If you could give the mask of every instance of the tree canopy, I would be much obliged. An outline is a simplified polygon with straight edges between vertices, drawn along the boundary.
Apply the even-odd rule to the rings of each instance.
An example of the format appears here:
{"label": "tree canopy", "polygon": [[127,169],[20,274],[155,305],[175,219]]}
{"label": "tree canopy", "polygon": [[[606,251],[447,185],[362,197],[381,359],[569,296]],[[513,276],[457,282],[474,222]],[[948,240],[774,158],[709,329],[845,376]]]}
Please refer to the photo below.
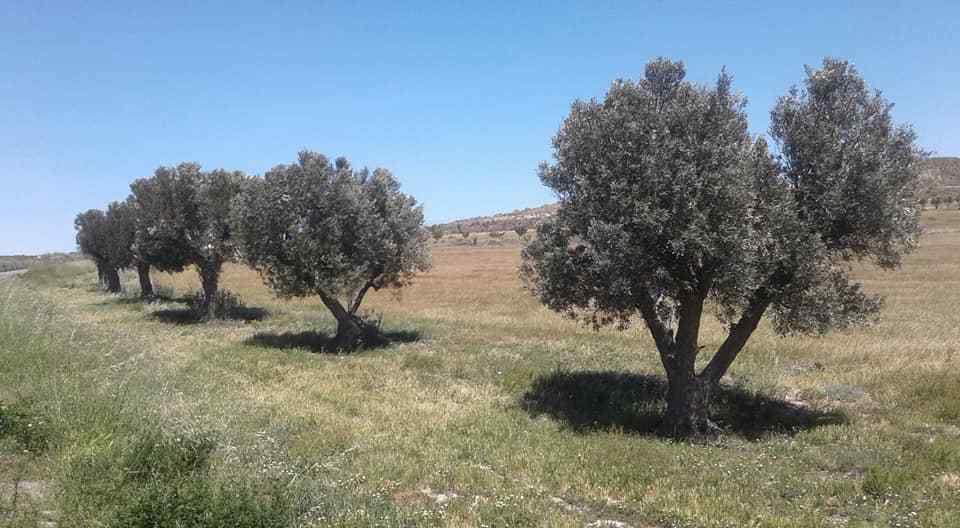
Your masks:
{"label": "tree canopy", "polygon": [[[852,64],[827,58],[819,70],[808,68],[805,82],[780,99],[772,112],[770,133],[780,154],[771,153],[766,142],[748,133],[744,98],[732,89],[732,77],[723,70],[713,86],[699,86],[685,80],[684,63],[661,59],[648,64],[640,81],[616,80],[602,101],[576,101],[553,141],[555,163],[540,165],[540,179],[560,197],[560,211],[539,228],[535,240],[525,249],[522,272],[528,286],[548,307],[594,324],[628,326],[639,314],[653,338],[669,379],[668,407],[663,431],[674,436],[703,432],[712,428],[706,412],[710,394],[768,310],[778,333],[822,333],[834,328],[865,323],[880,310],[879,298],[867,295],[848,275],[851,261],[867,260],[889,270],[899,265],[901,255],[915,248],[919,232],[913,188],[922,154],[910,128],[893,124],[889,105],[879,93],[871,92]],[[696,373],[700,323],[707,308],[729,327],[726,339],[702,371]]]}

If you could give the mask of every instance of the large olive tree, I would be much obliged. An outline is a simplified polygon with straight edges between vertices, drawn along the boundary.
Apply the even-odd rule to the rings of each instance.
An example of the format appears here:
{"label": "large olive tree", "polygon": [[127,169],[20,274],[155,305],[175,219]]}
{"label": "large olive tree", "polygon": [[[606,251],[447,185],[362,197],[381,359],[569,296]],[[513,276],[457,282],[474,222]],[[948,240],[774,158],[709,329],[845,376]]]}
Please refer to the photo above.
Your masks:
{"label": "large olive tree", "polygon": [[[602,101],[576,101],[553,141],[555,164],[541,164],[540,179],[560,197],[560,211],[538,229],[536,239],[525,249],[522,271],[528,285],[548,307],[598,325],[617,324],[625,328],[639,314],[652,336],[668,378],[667,409],[661,431],[674,436],[706,433],[714,428],[707,415],[711,393],[767,313],[777,333],[817,333],[869,321],[880,309],[879,298],[866,295],[847,274],[852,261],[868,261],[887,269],[897,268],[901,255],[915,247],[919,234],[917,204],[912,192],[922,154],[909,127],[894,125],[888,102],[870,90],[850,63],[827,59],[819,70],[808,68],[805,82],[780,99],[773,111],[770,132],[780,154],[772,156],[765,142],[748,134],[744,99],[731,88],[731,77],[722,71],[713,87],[686,82],[684,64],[663,59],[649,63],[639,81],[617,80]],[[704,359],[698,372],[701,319],[711,311],[726,325],[727,334],[712,356]]]}
{"label": "large olive tree", "polygon": [[244,188],[247,178],[242,172],[230,172],[220,169],[204,172],[198,164],[182,163],[174,167],[159,167],[151,178],[137,180],[131,184],[132,200],[137,209],[138,219],[136,245],[145,262],[162,271],[177,272],[190,265],[195,265],[202,284],[201,310],[209,312],[218,289],[220,274],[224,263],[235,260],[237,252],[230,225],[231,202]]}
{"label": "large olive tree", "polygon": [[317,295],[337,320],[336,347],[344,349],[354,348],[377,329],[367,326],[356,313],[369,289],[396,288],[409,284],[415,273],[429,269],[428,232],[424,229],[422,211],[415,199],[401,192],[399,184],[387,169],[354,170],[343,157],[332,163],[321,154],[302,151],[296,163],[274,167],[260,179],[255,179],[235,204],[235,231],[245,260],[260,272],[266,283],[278,294],[285,297]]}

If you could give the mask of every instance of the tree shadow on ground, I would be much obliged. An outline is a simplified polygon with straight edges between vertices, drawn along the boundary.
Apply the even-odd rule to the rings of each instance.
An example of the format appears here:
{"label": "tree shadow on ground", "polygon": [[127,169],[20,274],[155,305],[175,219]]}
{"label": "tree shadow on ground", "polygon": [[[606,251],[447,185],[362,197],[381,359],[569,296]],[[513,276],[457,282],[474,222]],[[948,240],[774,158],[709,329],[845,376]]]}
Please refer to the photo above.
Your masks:
{"label": "tree shadow on ground", "polygon": [[[189,303],[189,299],[185,297],[175,297],[159,294],[151,295],[153,296],[142,297],[138,294],[126,293],[113,294],[108,298],[97,303],[99,305],[146,305],[162,303]],[[96,291],[103,293],[101,289]]]}
{"label": "tree shadow on ground", "polygon": [[180,325],[196,324],[213,320],[240,321],[248,322],[265,320],[269,315],[267,309],[251,307],[238,307],[232,309],[222,317],[214,318],[206,318],[189,308],[156,310],[149,316],[163,322]]}
{"label": "tree shadow on ground", "polygon": [[345,350],[337,348],[333,336],[320,332],[313,331],[274,333],[257,333],[243,342],[247,345],[285,350],[294,349],[302,349],[317,353],[332,354],[384,348],[396,343],[407,343],[419,341],[423,338],[420,332],[412,330],[381,331],[379,338],[365,343],[353,350]]}
{"label": "tree shadow on ground", "polygon": [[[521,398],[521,407],[533,416],[547,415],[579,433],[608,430],[645,435],[657,435],[666,406],[666,383],[664,379],[650,375],[608,371],[585,371],[571,372],[559,371],[539,378]],[[722,386],[715,395],[711,410],[711,418],[725,432],[732,433],[749,440],[758,440],[770,434],[791,434],[825,425],[846,423],[846,415],[837,411],[820,411],[806,408],[736,387]]]}

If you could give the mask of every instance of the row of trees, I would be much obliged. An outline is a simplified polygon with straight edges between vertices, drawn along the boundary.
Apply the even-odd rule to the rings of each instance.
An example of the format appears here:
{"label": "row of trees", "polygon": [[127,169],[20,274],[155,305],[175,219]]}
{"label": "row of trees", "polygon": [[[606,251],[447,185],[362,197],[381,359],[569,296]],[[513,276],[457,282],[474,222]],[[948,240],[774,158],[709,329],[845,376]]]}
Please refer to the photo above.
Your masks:
{"label": "row of trees", "polygon": [[430,258],[422,211],[416,200],[400,191],[400,185],[387,169],[353,169],[344,157],[332,162],[321,154],[304,151],[293,164],[276,166],[260,178],[221,169],[206,172],[195,162],[157,168],[153,176],[133,181],[128,199],[109,204],[105,210],[90,210],[78,215],[75,224],[78,248],[95,261],[102,286],[110,292],[120,292],[119,269],[137,269],[142,297],[153,297],[150,269],[176,273],[192,266],[197,270],[202,287],[200,307],[202,314],[211,315],[224,263],[243,260],[259,272],[268,286],[283,297],[317,295],[338,321],[336,345],[349,349],[375,331],[357,313],[367,291],[407,285],[416,273],[429,268]]}
{"label": "row of trees", "polygon": [[939,209],[942,205],[945,209],[953,206],[960,207],[960,195],[935,195],[924,202],[935,209]]}
{"label": "row of trees", "polygon": [[[436,241],[440,241],[446,234],[442,226],[438,225],[433,225],[429,227],[430,234]],[[523,224],[516,224],[512,229],[514,233],[516,233],[519,239],[524,240],[528,231],[528,226]],[[460,224],[456,224],[457,233],[463,238],[468,238],[471,234],[469,230]],[[494,230],[487,233],[491,238],[498,239],[503,237],[505,233],[501,231]]]}
{"label": "row of trees", "polygon": [[[522,273],[527,285],[547,307],[594,324],[626,327],[639,317],[651,334],[669,381],[664,433],[680,436],[710,432],[709,405],[715,389],[767,313],[777,333],[820,333],[873,320],[882,304],[848,276],[853,262],[867,261],[887,270],[899,267],[902,256],[915,248],[920,234],[917,187],[923,153],[911,128],[894,124],[889,103],[877,92],[871,91],[852,64],[827,58],[819,70],[808,68],[805,82],[779,99],[772,112],[769,134],[776,148],[749,133],[744,98],[733,89],[731,77],[723,70],[712,87],[686,82],[684,64],[663,58],[648,64],[640,81],[616,80],[603,100],[577,101],[553,141],[555,163],[540,165],[540,180],[557,193],[560,208],[537,229],[536,237],[524,248]],[[258,271],[280,296],[318,295],[338,321],[337,344],[350,347],[365,333],[356,311],[368,289],[404,285],[429,263],[421,211],[386,170],[354,171],[342,157],[333,163],[320,155],[304,151],[296,164],[275,167],[261,179],[218,170],[207,174],[191,163],[158,170],[154,177],[134,182],[130,200],[77,217],[78,244],[95,259],[107,287],[119,286],[116,268],[136,266],[143,280],[150,267],[172,271],[195,264],[209,301],[223,262],[241,257]],[[700,321],[711,310],[728,328],[713,356],[701,362]]]}

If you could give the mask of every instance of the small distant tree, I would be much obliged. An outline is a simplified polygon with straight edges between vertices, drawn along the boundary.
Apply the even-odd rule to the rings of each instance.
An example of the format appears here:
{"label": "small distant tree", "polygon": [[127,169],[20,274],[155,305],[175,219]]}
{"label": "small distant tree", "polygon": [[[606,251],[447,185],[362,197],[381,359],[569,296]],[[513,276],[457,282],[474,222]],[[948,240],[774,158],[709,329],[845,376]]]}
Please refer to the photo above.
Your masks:
{"label": "small distant tree", "polygon": [[[919,232],[914,186],[921,156],[910,128],[893,125],[889,105],[879,94],[870,91],[852,64],[828,58],[820,70],[808,69],[804,85],[781,98],[773,111],[770,133],[783,155],[772,157],[764,141],[749,136],[743,98],[732,90],[731,77],[723,71],[712,88],[686,82],[684,64],[662,59],[648,64],[640,81],[617,80],[602,101],[577,101],[553,141],[556,164],[541,164],[540,179],[559,195],[559,211],[538,228],[537,237],[524,251],[523,273],[528,285],[546,306],[597,325],[629,325],[637,314],[645,321],[668,377],[667,408],[661,431],[673,437],[707,433],[716,428],[708,419],[711,395],[764,316],[771,311],[774,330],[781,334],[823,332],[870,321],[880,308],[879,298],[867,295],[848,275],[850,261],[869,261],[885,269],[897,268],[903,254],[915,248]],[[710,307],[728,330],[722,343],[699,373],[695,368],[700,351],[701,319]]]}
{"label": "small distant tree", "polygon": [[439,241],[443,238],[444,234],[443,228],[438,225],[433,225],[428,228],[432,237],[435,241]]}
{"label": "small distant tree", "polygon": [[118,266],[112,257],[110,228],[104,211],[96,209],[91,209],[78,215],[75,220],[76,242],[80,252],[89,257],[94,261],[98,274],[98,281],[101,287],[111,293],[119,293],[121,289]]}
{"label": "small distant tree", "polygon": [[931,205],[936,209],[938,209],[941,204],[942,200],[940,196],[936,195],[937,196],[933,196],[930,200]]}
{"label": "small distant tree", "polygon": [[230,172],[219,169],[204,173],[199,165],[192,163],[182,163],[174,167],[159,167],[153,177],[135,181],[131,186],[133,199],[141,215],[142,223],[138,224],[137,245],[147,263],[163,271],[178,272],[194,264],[200,277],[202,288],[200,311],[210,315],[218,288],[223,264],[236,259],[237,249],[231,231],[231,203],[244,187],[247,178],[241,171]]}
{"label": "small distant tree", "polygon": [[248,192],[237,199],[235,226],[245,260],[261,274],[265,282],[279,295],[285,297],[318,296],[337,321],[335,344],[339,349],[351,349],[370,339],[379,339],[378,330],[358,316],[358,310],[369,289],[399,288],[409,284],[416,273],[429,269],[430,259],[421,206],[413,198],[400,192],[400,185],[387,169],[353,170],[345,158],[338,158],[334,164],[321,154],[303,151],[294,164],[277,166],[252,183]]}
{"label": "small distant tree", "polygon": [[944,183],[943,177],[937,168],[927,167],[920,171],[916,186],[916,195],[921,199],[921,205],[926,204],[932,205],[931,198],[940,191]]}
{"label": "small distant tree", "polygon": [[456,228],[458,233],[460,234],[462,238],[467,238],[470,236],[470,232],[468,229],[464,228],[462,224],[456,224]]}
{"label": "small distant tree", "polygon": [[523,240],[526,236],[529,228],[525,225],[519,224],[513,228],[514,231],[517,235],[519,239]]}

